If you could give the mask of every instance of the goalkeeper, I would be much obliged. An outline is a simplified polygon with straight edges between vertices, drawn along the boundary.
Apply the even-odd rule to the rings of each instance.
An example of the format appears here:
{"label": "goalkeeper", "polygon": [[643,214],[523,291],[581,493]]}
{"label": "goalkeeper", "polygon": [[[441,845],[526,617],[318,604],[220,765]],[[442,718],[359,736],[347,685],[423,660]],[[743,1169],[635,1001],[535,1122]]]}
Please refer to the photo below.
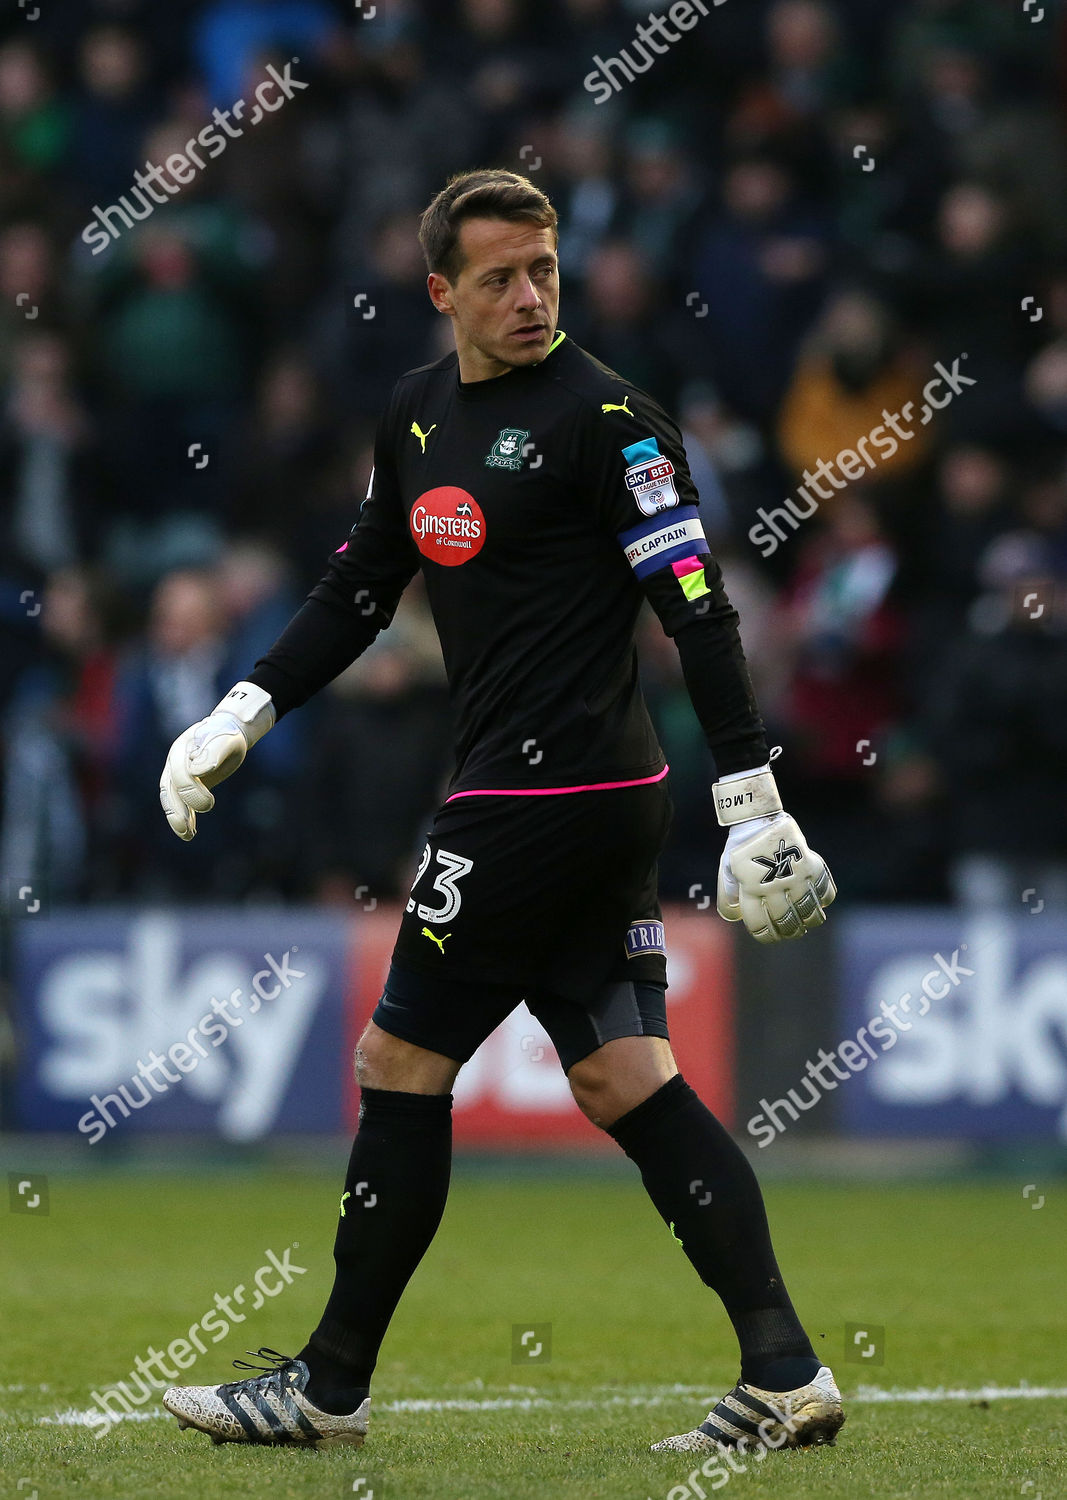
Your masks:
{"label": "goalkeeper", "polygon": [[[355,1055],[362,1102],[336,1228],[334,1284],[320,1321],[295,1359],[267,1350],[252,1376],[215,1387],[173,1387],[163,1402],[180,1420],[225,1441],[319,1445],[362,1442],[369,1422],[371,1377],[388,1323],[442,1216],[450,1175],[452,1087],[461,1066],[522,999],[549,1032],[579,1108],[622,1147],[704,1283],[721,1297],[740,1344],[740,1381],[699,1426],[654,1446],[688,1452],[830,1441],[843,1421],[839,1392],[800,1324],[774,1256],[760,1190],[744,1154],[680,1075],[668,1041],[664,928],[657,893],[657,861],[673,816],[666,764],[638,686],[634,627],[646,599],[677,646],[687,688],[716,763],[715,810],[728,832],[718,880],[718,912],[766,944],[800,936],[823,923],[836,889],[825,865],[781,806],[731,607],[706,542],[678,428],[652,399],[577,346],[558,327],[557,215],[545,195],[523,176],[491,169],[453,178],[424,212],[420,230],[433,306],[452,321],[456,352],[399,380],[377,430],[371,486],[350,534],[278,641],[212,713],[174,742],[161,781],[161,802],[174,833],[190,840],[217,787],[271,727],[343,671],[391,621],[403,589],[421,568],[445,660],[455,724],[456,768],[418,866],[383,991]],[[347,1212],[359,1193],[376,1194],[374,1212]]]}

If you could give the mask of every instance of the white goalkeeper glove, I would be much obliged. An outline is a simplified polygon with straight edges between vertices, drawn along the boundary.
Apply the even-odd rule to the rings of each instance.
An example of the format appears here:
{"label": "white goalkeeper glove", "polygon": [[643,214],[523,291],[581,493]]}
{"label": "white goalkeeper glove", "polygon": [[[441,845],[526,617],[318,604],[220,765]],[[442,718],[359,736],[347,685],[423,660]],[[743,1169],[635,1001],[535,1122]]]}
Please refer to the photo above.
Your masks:
{"label": "white goalkeeper glove", "polygon": [[836,887],[824,860],[809,848],[795,820],[783,811],[779,795],[769,764],[754,771],[727,776],[713,787],[718,822],[730,829],[718,871],[717,912],[727,921],[741,921],[758,942],[771,943],[799,936],[826,922],[825,910],[837,896]]}
{"label": "white goalkeeper glove", "polygon": [[171,746],[160,782],[160,801],[170,827],[185,842],[196,835],[196,813],[210,811],[216,801],[210,789],[230,776],[242,763],[248,750],[273,727],[276,717],[272,699],[263,689],[249,682],[240,682],[227,694],[210,715],[185,730]]}

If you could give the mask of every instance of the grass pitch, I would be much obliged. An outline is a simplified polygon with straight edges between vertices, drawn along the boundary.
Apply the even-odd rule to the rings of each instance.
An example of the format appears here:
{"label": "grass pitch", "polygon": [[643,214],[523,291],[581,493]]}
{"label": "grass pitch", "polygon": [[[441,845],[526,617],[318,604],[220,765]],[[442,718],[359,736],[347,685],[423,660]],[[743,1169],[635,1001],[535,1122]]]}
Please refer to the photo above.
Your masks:
{"label": "grass pitch", "polygon": [[[0,1385],[0,1471],[12,1496],[172,1497],[220,1500],[358,1495],[391,1500],[690,1500],[685,1455],[651,1455],[649,1442],[695,1425],[737,1376],[732,1332],[716,1300],[701,1285],[632,1178],[587,1172],[509,1177],[458,1168],[442,1230],[411,1285],[387,1339],[375,1382],[371,1436],[364,1449],[321,1453],[212,1444],[161,1413],[156,1396],[99,1440],[79,1421],[97,1391],[128,1375],[136,1357],[185,1335],[221,1295],[245,1283],[245,1316],[181,1377],[188,1384],[234,1379],[229,1360],[260,1344],[295,1353],[315,1322],[329,1284],[334,1213],[344,1153],[332,1151],[328,1174],[258,1169],[193,1176],[114,1170],[50,1179],[49,1214],[8,1213],[2,1245],[4,1359]],[[1050,1497],[1067,1495],[1067,1410],[1062,1396],[1004,1398],[979,1388],[1066,1387],[1063,1194],[1052,1190],[1038,1212],[1015,1180],[911,1185],[770,1184],[766,1194],[780,1260],[812,1338],[851,1401],[837,1447],[771,1454],[716,1488],[732,1497]],[[299,1273],[256,1313],[248,1307],[254,1273],[272,1249],[280,1259],[288,1247]]]}

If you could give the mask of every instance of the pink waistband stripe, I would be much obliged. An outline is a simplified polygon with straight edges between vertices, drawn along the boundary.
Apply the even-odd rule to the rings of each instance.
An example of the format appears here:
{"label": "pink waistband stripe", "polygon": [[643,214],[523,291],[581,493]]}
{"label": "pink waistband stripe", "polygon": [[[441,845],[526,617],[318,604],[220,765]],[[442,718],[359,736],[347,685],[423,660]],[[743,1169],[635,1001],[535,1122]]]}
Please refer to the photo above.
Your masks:
{"label": "pink waistband stripe", "polygon": [[506,795],[529,796],[566,794],[593,790],[614,789],[653,783],[665,778],[669,771],[668,764],[661,771],[653,775],[637,779],[547,788],[515,789],[485,789],[456,792],[446,799],[446,803],[462,797],[486,795]]}

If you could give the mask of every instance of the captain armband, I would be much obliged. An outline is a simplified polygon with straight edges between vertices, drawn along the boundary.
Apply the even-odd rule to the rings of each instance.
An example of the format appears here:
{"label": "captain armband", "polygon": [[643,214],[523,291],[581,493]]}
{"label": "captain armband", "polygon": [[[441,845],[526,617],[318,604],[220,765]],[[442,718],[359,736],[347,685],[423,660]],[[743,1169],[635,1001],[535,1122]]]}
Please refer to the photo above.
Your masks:
{"label": "captain armband", "polygon": [[694,600],[711,592],[705,577],[705,566],[712,558],[696,505],[680,505],[667,512],[649,517],[618,534],[618,540],[636,577],[640,580],[657,571],[671,569],[686,599]]}

